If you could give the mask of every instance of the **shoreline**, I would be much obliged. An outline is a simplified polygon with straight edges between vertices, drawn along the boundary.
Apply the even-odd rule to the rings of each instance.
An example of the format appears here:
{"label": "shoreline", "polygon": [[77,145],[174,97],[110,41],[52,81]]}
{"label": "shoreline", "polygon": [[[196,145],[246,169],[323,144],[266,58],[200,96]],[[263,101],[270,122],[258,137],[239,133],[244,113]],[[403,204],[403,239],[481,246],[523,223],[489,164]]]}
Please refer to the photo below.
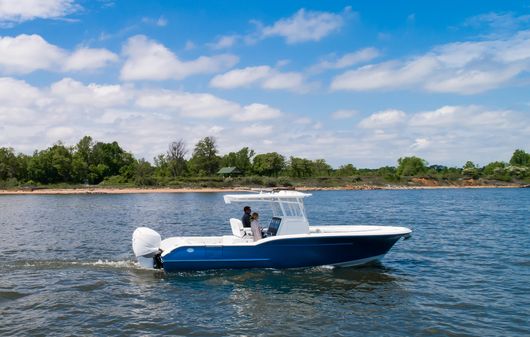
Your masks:
{"label": "shoreline", "polygon": [[[133,188],[129,187],[125,188],[114,188],[88,187],[86,188],[41,188],[32,190],[26,189],[0,190],[0,195],[65,195],[88,194],[137,194],[160,193],[211,193],[234,192],[245,192],[256,191],[256,188],[244,187],[218,188]],[[519,185],[513,184],[511,185],[463,185],[413,186],[391,185],[382,186],[370,185],[356,185],[336,187],[308,187],[310,186],[292,188],[295,190],[302,191],[328,191],[371,190],[421,190],[444,189],[473,189],[492,188],[496,189],[501,188],[525,188],[529,185]],[[271,188],[262,188],[266,190]]]}

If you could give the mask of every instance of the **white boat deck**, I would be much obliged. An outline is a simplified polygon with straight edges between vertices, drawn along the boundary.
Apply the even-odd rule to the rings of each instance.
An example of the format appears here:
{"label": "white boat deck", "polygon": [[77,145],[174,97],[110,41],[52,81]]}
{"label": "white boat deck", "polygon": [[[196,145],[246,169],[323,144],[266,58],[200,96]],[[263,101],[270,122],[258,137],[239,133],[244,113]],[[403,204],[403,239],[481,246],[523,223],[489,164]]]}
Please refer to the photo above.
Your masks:
{"label": "white boat deck", "polygon": [[348,234],[353,235],[381,235],[406,234],[410,234],[411,230],[407,228],[403,227],[387,226],[378,226],[356,225],[342,225],[338,226],[310,226],[309,229],[311,234],[316,233],[339,233],[342,235]]}
{"label": "white boat deck", "polygon": [[174,237],[166,238],[161,242],[160,247],[164,252],[168,252],[180,246],[222,246],[245,245],[251,246],[270,241],[287,238],[321,237],[334,236],[353,236],[404,235],[412,233],[410,229],[402,227],[378,226],[368,226],[355,225],[351,226],[309,226],[310,232],[306,234],[286,235],[268,237],[255,242],[252,236],[248,235],[241,238],[232,235],[218,236],[200,236]]}

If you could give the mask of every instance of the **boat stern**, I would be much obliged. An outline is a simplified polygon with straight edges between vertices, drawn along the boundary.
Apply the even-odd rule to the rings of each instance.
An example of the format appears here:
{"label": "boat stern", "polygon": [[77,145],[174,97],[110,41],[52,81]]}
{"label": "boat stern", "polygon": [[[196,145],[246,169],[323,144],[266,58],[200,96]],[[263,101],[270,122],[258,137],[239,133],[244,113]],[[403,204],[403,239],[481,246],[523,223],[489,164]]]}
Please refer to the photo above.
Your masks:
{"label": "boat stern", "polygon": [[163,268],[163,264],[161,260],[161,256],[162,250],[160,249],[161,241],[161,237],[159,233],[147,227],[139,227],[133,232],[132,239],[132,248],[138,262],[141,267],[149,269],[159,269]]}

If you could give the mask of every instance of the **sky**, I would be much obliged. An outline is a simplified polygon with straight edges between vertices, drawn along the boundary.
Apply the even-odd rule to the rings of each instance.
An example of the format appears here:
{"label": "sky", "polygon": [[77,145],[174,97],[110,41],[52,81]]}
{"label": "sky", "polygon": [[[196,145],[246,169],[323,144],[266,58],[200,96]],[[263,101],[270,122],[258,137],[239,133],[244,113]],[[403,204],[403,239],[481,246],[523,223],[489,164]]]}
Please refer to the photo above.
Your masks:
{"label": "sky", "polygon": [[334,167],[349,163],[366,168],[394,165],[399,157],[416,155],[432,163],[460,167],[469,159],[481,166],[496,160],[508,161],[515,149],[530,150],[530,1],[268,1],[0,0],[0,147],[11,147],[23,154],[46,148],[59,141],[72,146],[86,134],[102,142],[117,141],[126,150],[148,160],[166,151],[169,143],[183,138],[190,151],[202,137],[215,136],[221,155],[247,146],[259,153],[273,152],[312,159],[324,159]]}

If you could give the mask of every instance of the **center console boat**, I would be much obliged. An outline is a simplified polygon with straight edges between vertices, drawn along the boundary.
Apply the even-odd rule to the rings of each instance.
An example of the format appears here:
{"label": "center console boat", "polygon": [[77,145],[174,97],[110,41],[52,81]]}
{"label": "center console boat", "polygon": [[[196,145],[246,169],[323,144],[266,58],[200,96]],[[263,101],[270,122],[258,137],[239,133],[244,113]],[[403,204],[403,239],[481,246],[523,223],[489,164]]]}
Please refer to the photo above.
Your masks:
{"label": "center console boat", "polygon": [[249,227],[245,228],[239,219],[229,219],[232,235],[216,236],[185,236],[170,237],[163,240],[157,232],[147,227],[139,227],[134,231],[132,240],[133,250],[140,264],[147,268],[161,268],[168,272],[184,270],[261,268],[291,268],[327,265],[342,267],[361,265],[382,258],[400,238],[408,238],[411,234],[411,230],[404,227],[348,225],[338,226],[311,226],[308,221],[303,200],[312,195],[296,191],[281,191],[249,194],[233,194],[223,196],[226,204],[237,203],[248,204],[258,202],[270,205],[273,215],[263,233],[265,237],[255,242]]}

